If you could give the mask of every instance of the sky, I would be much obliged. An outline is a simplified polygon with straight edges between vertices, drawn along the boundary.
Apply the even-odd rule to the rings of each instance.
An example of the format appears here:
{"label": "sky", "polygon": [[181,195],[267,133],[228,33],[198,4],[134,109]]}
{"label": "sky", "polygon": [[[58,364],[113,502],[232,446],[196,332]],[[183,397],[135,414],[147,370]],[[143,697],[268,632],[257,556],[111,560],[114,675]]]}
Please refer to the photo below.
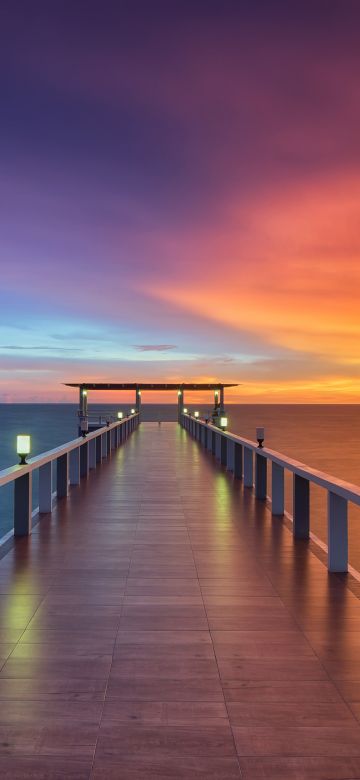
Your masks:
{"label": "sky", "polygon": [[62,385],[67,381],[219,381],[240,383],[228,396],[229,401],[253,403],[357,403],[360,386],[360,6],[359,0],[191,0],[79,0],[47,2],[3,0],[0,11],[0,402],[76,401],[76,392]]}

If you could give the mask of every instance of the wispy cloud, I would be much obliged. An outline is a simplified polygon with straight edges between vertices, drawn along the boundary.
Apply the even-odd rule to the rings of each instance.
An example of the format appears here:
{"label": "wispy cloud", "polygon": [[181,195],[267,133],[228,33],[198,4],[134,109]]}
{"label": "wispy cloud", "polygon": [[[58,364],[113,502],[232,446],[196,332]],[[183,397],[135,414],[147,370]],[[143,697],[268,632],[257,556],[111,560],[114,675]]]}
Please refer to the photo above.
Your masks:
{"label": "wispy cloud", "polygon": [[143,344],[141,345],[132,345],[134,349],[140,352],[148,352],[153,351],[158,352],[169,351],[177,348],[176,345],[170,344]]}
{"label": "wispy cloud", "polygon": [[69,347],[42,346],[36,345],[29,346],[9,345],[0,345],[0,350],[19,351],[47,351],[72,352],[76,351],[81,352],[81,348]]}

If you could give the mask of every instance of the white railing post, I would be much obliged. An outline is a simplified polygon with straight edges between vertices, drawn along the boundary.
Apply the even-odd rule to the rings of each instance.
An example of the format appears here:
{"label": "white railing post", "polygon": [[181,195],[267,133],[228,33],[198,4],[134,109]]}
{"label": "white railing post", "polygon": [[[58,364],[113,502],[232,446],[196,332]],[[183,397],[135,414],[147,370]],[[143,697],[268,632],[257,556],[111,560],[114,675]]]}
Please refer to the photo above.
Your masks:
{"label": "white railing post", "polygon": [[17,537],[27,536],[31,533],[32,519],[32,473],[27,473],[15,479],[14,486],[14,536]]}
{"label": "white railing post", "polygon": [[310,519],[310,499],[309,480],[294,473],[293,486],[293,534],[295,538],[302,539],[309,539]]}
{"label": "white railing post", "polygon": [[272,503],[271,507],[273,515],[278,516],[284,516],[284,468],[276,463],[272,461]]}
{"label": "white railing post", "polygon": [[69,467],[70,485],[73,486],[80,484],[80,447],[77,447],[69,452]]}
{"label": "white railing post", "polygon": [[348,571],[348,519],[347,500],[338,495],[328,491],[328,568],[330,572],[335,572],[344,573]]}
{"label": "white railing post", "polygon": [[253,451],[249,448],[245,446],[244,449],[244,486],[253,488]]}
{"label": "white railing post", "polygon": [[52,462],[50,461],[39,467],[39,513],[52,513]]}

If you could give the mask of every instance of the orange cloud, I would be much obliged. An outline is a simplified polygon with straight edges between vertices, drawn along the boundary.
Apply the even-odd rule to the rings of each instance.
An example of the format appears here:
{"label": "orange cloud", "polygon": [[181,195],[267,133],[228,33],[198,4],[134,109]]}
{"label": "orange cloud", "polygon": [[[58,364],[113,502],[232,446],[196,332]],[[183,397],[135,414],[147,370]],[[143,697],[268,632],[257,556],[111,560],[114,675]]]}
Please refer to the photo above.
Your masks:
{"label": "orange cloud", "polygon": [[310,183],[244,208],[232,204],[221,230],[187,236],[187,258],[192,267],[191,275],[181,273],[173,285],[157,279],[156,285],[148,284],[146,289],[154,296],[215,321],[258,334],[265,342],[295,351],[314,354],[314,361],[321,357],[331,358],[336,365],[357,365],[359,357],[360,325],[360,243],[359,230],[360,198],[358,180],[351,174]]}

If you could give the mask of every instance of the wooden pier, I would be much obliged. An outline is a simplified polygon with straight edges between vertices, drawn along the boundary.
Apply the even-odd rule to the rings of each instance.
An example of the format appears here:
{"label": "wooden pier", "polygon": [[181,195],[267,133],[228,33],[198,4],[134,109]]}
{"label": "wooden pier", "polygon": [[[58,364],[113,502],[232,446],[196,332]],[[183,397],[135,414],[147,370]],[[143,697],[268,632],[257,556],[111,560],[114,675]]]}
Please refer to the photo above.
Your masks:
{"label": "wooden pier", "polygon": [[271,516],[268,506],[224,470],[204,448],[177,424],[142,424],[128,439],[57,504],[52,513],[43,516],[30,535],[17,540],[0,562],[0,703],[0,780],[205,780],[358,780],[360,776],[360,605],[355,581],[347,574],[330,574],[308,541],[295,540],[283,520]]}

